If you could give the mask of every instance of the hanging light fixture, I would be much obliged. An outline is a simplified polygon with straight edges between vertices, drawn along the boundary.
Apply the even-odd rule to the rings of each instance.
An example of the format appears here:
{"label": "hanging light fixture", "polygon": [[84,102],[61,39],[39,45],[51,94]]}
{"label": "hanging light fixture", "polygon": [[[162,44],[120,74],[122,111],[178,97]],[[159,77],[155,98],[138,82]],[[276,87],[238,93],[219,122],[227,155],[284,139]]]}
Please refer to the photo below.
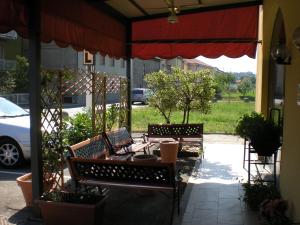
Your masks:
{"label": "hanging light fixture", "polygon": [[296,28],[296,29],[293,34],[293,41],[297,49],[300,51],[300,27]]}
{"label": "hanging light fixture", "polygon": [[287,65],[291,64],[291,58],[290,53],[284,42],[280,41],[279,40],[275,47],[271,50],[271,54],[272,58],[276,61],[277,64],[282,64]]}

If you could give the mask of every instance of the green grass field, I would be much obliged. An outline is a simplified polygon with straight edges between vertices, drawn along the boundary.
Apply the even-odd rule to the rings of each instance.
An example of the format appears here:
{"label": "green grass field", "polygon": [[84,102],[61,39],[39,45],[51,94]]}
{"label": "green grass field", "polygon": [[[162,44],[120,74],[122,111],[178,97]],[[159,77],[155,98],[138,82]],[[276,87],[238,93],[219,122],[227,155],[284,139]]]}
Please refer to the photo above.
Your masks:
{"label": "green grass field", "polygon": [[[254,111],[254,102],[247,103],[243,102],[230,102],[232,103],[224,102],[218,102],[213,104],[211,114],[203,115],[197,112],[192,112],[190,116],[190,123],[204,123],[204,133],[222,133],[233,134],[234,132],[237,121],[243,114],[248,113]],[[133,131],[136,132],[147,131],[147,127],[148,123],[165,123],[163,118],[156,109],[148,107],[138,108],[133,109],[132,114],[132,123]],[[181,123],[182,119],[182,112],[174,112],[171,118],[171,123]]]}

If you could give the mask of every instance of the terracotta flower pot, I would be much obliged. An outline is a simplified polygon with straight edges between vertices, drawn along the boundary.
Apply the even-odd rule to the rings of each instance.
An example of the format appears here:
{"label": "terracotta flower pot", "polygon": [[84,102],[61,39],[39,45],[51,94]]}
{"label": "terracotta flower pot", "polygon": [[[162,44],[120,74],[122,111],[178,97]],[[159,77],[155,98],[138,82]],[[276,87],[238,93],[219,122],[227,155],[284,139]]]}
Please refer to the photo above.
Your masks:
{"label": "terracotta flower pot", "polygon": [[170,142],[168,141],[164,141],[160,143],[160,147],[161,159],[162,162],[170,162],[174,163],[174,166],[176,163],[178,150],[179,146],[179,142],[177,141]]}
{"label": "terracotta flower pot", "polygon": [[45,225],[57,225],[61,224],[66,225],[101,225],[103,219],[104,205],[106,197],[104,195],[101,200],[97,200],[95,203],[84,204],[78,203],[60,202],[40,200],[36,201],[40,207],[43,220]]}
{"label": "terracotta flower pot", "polygon": [[[21,189],[25,200],[26,206],[31,207],[32,207],[33,203],[32,202],[32,174],[30,173],[28,173],[21,176],[16,179],[18,186],[20,186]],[[44,191],[46,191],[50,190],[53,186],[54,182],[54,178],[52,179],[50,178],[46,180],[46,181],[44,184]]]}

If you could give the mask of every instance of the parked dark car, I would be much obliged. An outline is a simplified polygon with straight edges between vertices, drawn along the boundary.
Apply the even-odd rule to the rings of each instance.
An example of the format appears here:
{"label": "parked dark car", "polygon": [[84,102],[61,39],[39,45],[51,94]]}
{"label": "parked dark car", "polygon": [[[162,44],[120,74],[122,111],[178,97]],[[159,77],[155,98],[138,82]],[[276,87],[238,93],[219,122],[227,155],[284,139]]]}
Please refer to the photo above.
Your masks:
{"label": "parked dark car", "polygon": [[136,102],[141,102],[143,104],[148,104],[148,99],[150,95],[150,89],[142,88],[135,88],[133,89],[132,90],[132,104]]}

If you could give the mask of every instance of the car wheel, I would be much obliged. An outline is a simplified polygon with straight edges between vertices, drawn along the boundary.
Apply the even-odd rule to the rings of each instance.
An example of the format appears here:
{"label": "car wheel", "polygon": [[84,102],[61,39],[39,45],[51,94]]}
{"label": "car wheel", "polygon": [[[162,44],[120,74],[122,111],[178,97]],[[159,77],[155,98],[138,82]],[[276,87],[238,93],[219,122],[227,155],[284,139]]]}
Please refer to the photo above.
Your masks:
{"label": "car wheel", "polygon": [[14,140],[7,138],[0,140],[0,165],[2,165],[4,167],[11,168],[19,166],[23,163],[24,159],[22,152],[19,146]]}

